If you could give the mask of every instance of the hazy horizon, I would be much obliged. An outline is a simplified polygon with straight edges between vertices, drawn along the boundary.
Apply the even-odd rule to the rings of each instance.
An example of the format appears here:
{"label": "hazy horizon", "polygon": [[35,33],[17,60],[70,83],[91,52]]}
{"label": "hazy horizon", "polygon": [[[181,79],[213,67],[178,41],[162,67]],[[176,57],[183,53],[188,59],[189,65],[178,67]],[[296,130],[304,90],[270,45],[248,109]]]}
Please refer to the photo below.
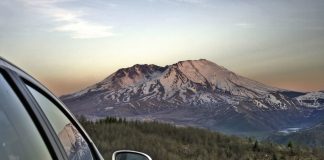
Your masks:
{"label": "hazy horizon", "polygon": [[[119,69],[124,68],[128,68],[138,64],[142,65],[143,63],[136,63],[131,65],[118,68],[118,69],[111,72],[106,75],[102,75],[97,77],[84,77],[85,79],[76,80],[73,85],[78,84],[75,86],[68,86],[72,84],[68,83],[65,83],[69,81],[67,80],[56,83],[50,80],[42,78],[32,74],[32,76],[34,76],[43,83],[52,91],[58,96],[60,96],[68,94],[84,89],[89,86],[99,82],[103,80],[107,77],[115,72]],[[220,64],[212,61],[218,65],[222,66],[234,72],[239,75],[244,76],[250,79],[255,80],[264,84],[271,86],[289,90],[294,91],[306,92],[317,91],[321,91],[324,89],[306,90],[300,90],[292,88],[290,88],[274,84],[270,84],[265,80],[257,80],[247,76],[234,71]],[[180,61],[193,60],[205,59],[205,58],[200,58],[198,59],[190,59],[180,60],[169,64],[161,65],[158,66],[162,66],[171,65]],[[21,68],[26,71],[28,72],[26,73],[31,73],[24,68]],[[147,64],[152,64],[154,63],[145,63]],[[208,59],[206,59],[206,60],[210,60]],[[157,65],[157,64],[153,64],[155,65]],[[55,85],[58,84],[58,86]],[[63,86],[60,85],[63,84]],[[286,85],[289,86],[289,85],[290,84]],[[20,67],[22,66],[17,66]]]}
{"label": "hazy horizon", "polygon": [[238,0],[232,1],[218,0],[118,0],[3,0],[0,3],[0,55],[22,68],[42,82],[57,95],[61,95],[73,92],[100,81],[120,68],[130,67],[135,64],[154,64],[163,66],[175,63],[182,60],[207,59],[238,74],[271,86],[298,91],[311,91],[324,90],[324,9],[324,1],[320,0],[309,1],[305,0],[276,0],[270,1],[248,0]]}

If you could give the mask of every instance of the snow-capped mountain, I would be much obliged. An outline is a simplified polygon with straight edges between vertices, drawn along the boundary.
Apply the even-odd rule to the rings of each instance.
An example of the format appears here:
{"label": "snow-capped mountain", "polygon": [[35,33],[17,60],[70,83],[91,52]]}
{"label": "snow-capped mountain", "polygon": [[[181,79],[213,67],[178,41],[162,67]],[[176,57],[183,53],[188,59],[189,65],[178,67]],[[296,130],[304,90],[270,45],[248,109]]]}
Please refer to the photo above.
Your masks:
{"label": "snow-capped mountain", "polygon": [[319,92],[311,92],[304,95],[300,96],[296,98],[301,104],[306,106],[309,107],[313,107],[317,108],[320,107],[324,107],[324,92],[323,92],[317,91]]}
{"label": "snow-capped mountain", "polygon": [[112,74],[102,81],[75,93],[61,97],[64,103],[76,114],[82,114],[96,116],[117,116],[140,119],[157,120],[165,121],[180,124],[186,124],[215,129],[220,129],[231,132],[234,130],[265,129],[270,130],[284,127],[288,124],[293,124],[299,116],[307,116],[303,109],[307,109],[298,98],[293,98],[288,95],[289,91],[265,85],[255,81],[236,74],[233,72],[208,60],[201,59],[195,60],[181,61],[177,63],[163,67],[152,65],[135,65],[131,67],[121,69]]}
{"label": "snow-capped mountain", "polygon": [[[105,101],[114,104],[126,104],[135,107],[141,102],[146,103],[150,101],[171,103],[176,106],[184,104],[191,104],[195,105],[224,103],[233,104],[238,104],[242,99],[247,100],[252,100],[257,107],[265,108],[274,107],[278,109],[287,109],[287,105],[292,105],[286,100],[284,96],[276,93],[282,90],[268,86],[238,75],[216,64],[206,60],[197,60],[193,61],[182,61],[172,65],[164,67],[160,67],[155,65],[135,65],[129,68],[125,68],[119,70],[102,81],[79,92],[63,97],[64,100],[67,100],[88,95],[92,93],[103,92],[104,97],[98,97],[98,101]],[[152,102],[152,105],[159,105]]]}

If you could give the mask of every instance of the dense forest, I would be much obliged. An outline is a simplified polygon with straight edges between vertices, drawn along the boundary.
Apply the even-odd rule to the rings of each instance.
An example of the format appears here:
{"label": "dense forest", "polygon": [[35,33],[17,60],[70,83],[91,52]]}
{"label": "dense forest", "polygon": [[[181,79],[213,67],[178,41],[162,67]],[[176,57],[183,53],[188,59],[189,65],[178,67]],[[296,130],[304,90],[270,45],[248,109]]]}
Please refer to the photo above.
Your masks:
{"label": "dense forest", "polygon": [[122,119],[108,118],[95,122],[86,121],[84,118],[79,118],[81,123],[95,143],[105,159],[110,160],[113,152],[117,150],[126,149],[141,151],[147,153],[155,160],[218,160],[216,159],[249,160],[259,159],[266,160],[308,160],[324,159],[324,154],[320,149],[301,147],[291,142],[284,145],[280,145],[269,142],[260,142],[251,138],[241,138],[233,136],[224,135],[219,133],[197,128],[187,127],[179,127],[169,124],[164,124],[156,122],[149,122],[127,121]]}

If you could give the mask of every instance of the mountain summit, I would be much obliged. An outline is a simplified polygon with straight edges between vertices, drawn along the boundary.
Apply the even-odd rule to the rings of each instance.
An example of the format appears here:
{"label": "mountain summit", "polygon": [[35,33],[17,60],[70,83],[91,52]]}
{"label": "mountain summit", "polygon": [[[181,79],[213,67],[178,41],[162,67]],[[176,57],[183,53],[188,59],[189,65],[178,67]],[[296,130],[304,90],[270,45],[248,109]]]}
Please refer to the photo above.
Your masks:
{"label": "mountain summit", "polygon": [[236,74],[229,70],[210,61],[204,59],[183,61],[163,67],[151,64],[135,65],[131,67],[120,69],[109,76],[100,82],[75,93],[60,97],[74,113],[97,117],[114,116],[133,118],[138,119],[159,120],[184,125],[192,125],[214,129],[219,129],[231,132],[253,130],[270,130],[282,128],[288,125],[292,125],[299,116],[304,116],[304,112],[299,112],[305,109],[307,110],[312,107],[303,106],[299,98],[288,96],[293,92],[269,86],[263,84]]}

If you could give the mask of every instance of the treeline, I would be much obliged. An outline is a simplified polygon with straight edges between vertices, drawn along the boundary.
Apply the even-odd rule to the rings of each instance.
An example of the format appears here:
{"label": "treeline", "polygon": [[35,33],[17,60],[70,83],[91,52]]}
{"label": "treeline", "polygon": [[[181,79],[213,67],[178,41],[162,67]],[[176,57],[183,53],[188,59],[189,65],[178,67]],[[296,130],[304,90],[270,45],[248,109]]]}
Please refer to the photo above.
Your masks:
{"label": "treeline", "polygon": [[154,122],[126,121],[125,119],[109,118],[95,122],[86,121],[83,117],[79,120],[83,126],[91,137],[95,143],[105,159],[110,160],[113,152],[117,150],[127,149],[140,151],[148,154],[155,160],[222,160],[226,159],[233,160],[253,160],[257,159],[268,160],[311,160],[324,159],[324,155],[319,149],[301,147],[293,144],[291,142],[286,145],[280,145],[269,142],[260,142],[251,138],[241,138],[234,136],[230,136],[202,129],[187,127],[177,127],[173,125]]}

